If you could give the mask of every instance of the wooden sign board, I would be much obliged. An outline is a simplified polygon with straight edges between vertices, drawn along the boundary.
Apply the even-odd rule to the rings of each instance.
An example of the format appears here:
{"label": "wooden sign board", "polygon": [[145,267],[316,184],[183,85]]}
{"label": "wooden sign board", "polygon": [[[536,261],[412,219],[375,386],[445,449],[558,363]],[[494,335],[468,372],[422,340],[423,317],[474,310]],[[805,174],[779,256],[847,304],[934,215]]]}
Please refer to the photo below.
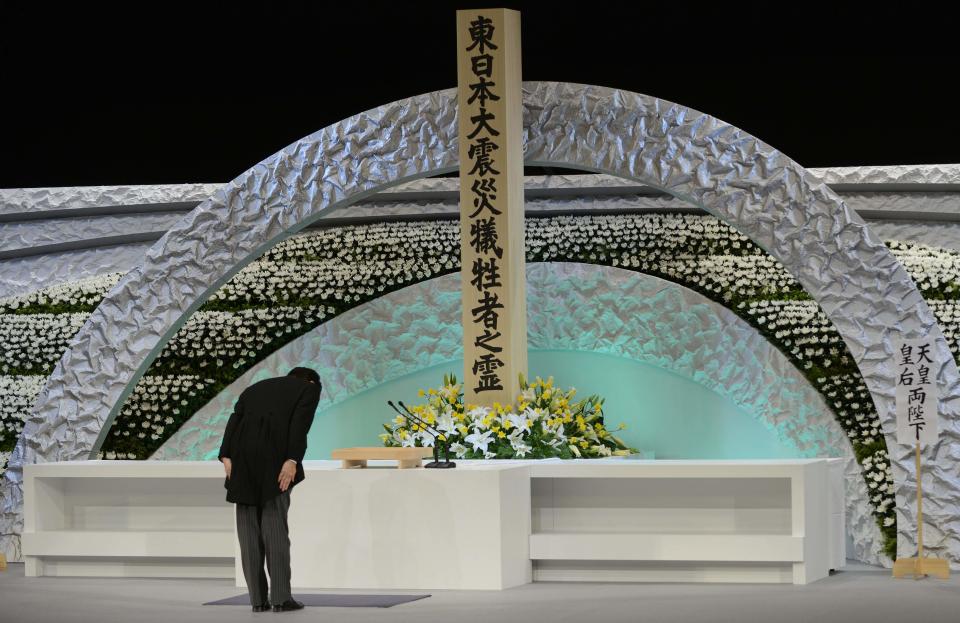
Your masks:
{"label": "wooden sign board", "polygon": [[342,448],[333,450],[330,458],[342,461],[342,467],[346,469],[367,467],[367,460],[396,460],[400,469],[422,467],[422,458],[427,458],[433,456],[433,448],[425,447],[356,447],[352,448]]}
{"label": "wooden sign board", "polygon": [[917,340],[906,340],[898,343],[894,355],[896,378],[895,396],[896,400],[897,442],[901,444],[927,444],[936,443],[938,436],[938,393],[935,375],[938,368],[935,355],[934,342],[932,338]]}
{"label": "wooden sign board", "polygon": [[504,9],[457,10],[458,113],[459,127],[462,314],[464,338],[464,393],[466,402],[489,407],[495,402],[510,405],[519,393],[519,374],[526,373],[527,359],[522,128],[520,13]]}
{"label": "wooden sign board", "polygon": [[898,558],[893,565],[893,578],[912,576],[917,579],[929,576],[949,579],[949,562],[935,557],[925,557],[923,544],[922,473],[921,446],[937,442],[939,425],[938,418],[938,396],[936,373],[938,369],[934,339],[927,338],[918,340],[903,340],[896,345],[894,360],[896,376],[895,382],[897,443],[915,445],[917,526],[917,556],[910,558]]}

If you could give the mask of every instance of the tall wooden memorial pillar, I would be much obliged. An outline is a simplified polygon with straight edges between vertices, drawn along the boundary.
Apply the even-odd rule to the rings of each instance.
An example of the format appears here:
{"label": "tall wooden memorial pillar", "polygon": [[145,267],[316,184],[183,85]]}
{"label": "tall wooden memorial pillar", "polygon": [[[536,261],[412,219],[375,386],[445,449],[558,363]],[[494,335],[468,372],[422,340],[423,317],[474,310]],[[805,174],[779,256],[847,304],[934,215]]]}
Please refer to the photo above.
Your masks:
{"label": "tall wooden memorial pillar", "polygon": [[464,335],[464,388],[465,402],[487,406],[512,403],[519,392],[518,374],[527,372],[524,223],[520,14],[508,9],[458,10],[457,15],[458,100],[459,127],[462,311]]}

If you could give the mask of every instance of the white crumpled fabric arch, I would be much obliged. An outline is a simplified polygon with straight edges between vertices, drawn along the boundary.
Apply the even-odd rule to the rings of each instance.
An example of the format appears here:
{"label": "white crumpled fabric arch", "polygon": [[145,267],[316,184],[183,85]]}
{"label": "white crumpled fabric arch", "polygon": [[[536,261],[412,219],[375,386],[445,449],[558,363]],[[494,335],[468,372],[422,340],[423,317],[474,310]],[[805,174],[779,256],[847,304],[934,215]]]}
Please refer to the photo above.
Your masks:
{"label": "white crumpled fabric arch", "polygon": [[[819,303],[845,339],[873,395],[890,446],[898,506],[900,555],[911,555],[915,547],[911,448],[895,445],[893,371],[888,362],[895,338],[934,336],[941,362],[937,375],[941,398],[941,441],[924,452],[929,476],[924,517],[927,549],[960,562],[960,481],[953,467],[960,458],[958,407],[960,376],[935,319],[904,269],[861,219],[826,186],[780,152],[727,123],[685,107],[648,96],[602,87],[564,83],[531,82],[524,85],[525,162],[532,165],[568,166],[620,176],[661,189],[701,207],[739,229],[778,259]],[[243,266],[279,240],[337,208],[407,180],[457,169],[456,91],[444,90],[394,102],[329,126],[293,144],[243,173],[175,224],[147,253],[141,265],[126,274],[91,316],[53,372],[28,419],[4,477],[0,515],[0,547],[18,560],[22,517],[22,468],[32,462],[88,458],[99,446],[120,406],[140,375],[189,314]]]}

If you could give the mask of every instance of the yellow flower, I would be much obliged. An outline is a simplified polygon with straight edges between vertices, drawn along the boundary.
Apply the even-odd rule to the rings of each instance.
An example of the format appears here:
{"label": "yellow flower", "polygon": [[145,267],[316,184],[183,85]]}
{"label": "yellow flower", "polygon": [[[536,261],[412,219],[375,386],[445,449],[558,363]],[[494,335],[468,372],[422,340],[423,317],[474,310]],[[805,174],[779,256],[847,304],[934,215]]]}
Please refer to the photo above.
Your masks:
{"label": "yellow flower", "polygon": [[446,439],[445,435],[441,434],[438,437],[439,440],[442,441],[446,441]]}
{"label": "yellow flower", "polygon": [[466,426],[461,424],[462,425],[457,426],[457,428],[461,433],[464,437],[468,434],[469,430]]}
{"label": "yellow flower", "polygon": [[430,396],[434,396],[437,393],[435,389],[431,388],[427,391]]}
{"label": "yellow flower", "polygon": [[543,392],[543,398],[545,399],[549,399],[552,394],[552,390],[548,389]]}
{"label": "yellow flower", "polygon": [[497,433],[498,438],[505,438],[507,435],[502,430]]}
{"label": "yellow flower", "polygon": [[580,442],[580,446],[585,449],[589,447],[589,442],[585,440],[584,440]]}
{"label": "yellow flower", "polygon": [[423,389],[420,389],[418,392],[418,396],[422,397],[426,394],[425,393]]}

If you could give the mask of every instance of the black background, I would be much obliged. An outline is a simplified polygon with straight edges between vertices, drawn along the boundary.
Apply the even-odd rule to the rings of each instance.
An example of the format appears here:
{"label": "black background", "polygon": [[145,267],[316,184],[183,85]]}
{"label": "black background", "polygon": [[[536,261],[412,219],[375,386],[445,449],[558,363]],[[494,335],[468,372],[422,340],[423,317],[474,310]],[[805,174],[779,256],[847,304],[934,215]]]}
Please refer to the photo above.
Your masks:
{"label": "black background", "polygon": [[940,5],[768,3],[473,3],[465,2],[233,3],[136,5],[72,6],[29,2],[2,4],[0,50],[2,121],[0,187],[207,182],[224,182],[293,141],[352,114],[411,95],[456,86],[454,9],[497,5],[523,11],[523,79],[564,81],[606,85],[656,96],[701,110],[738,126],[808,167],[960,162],[960,107],[954,94],[960,70],[956,54],[960,22]]}

